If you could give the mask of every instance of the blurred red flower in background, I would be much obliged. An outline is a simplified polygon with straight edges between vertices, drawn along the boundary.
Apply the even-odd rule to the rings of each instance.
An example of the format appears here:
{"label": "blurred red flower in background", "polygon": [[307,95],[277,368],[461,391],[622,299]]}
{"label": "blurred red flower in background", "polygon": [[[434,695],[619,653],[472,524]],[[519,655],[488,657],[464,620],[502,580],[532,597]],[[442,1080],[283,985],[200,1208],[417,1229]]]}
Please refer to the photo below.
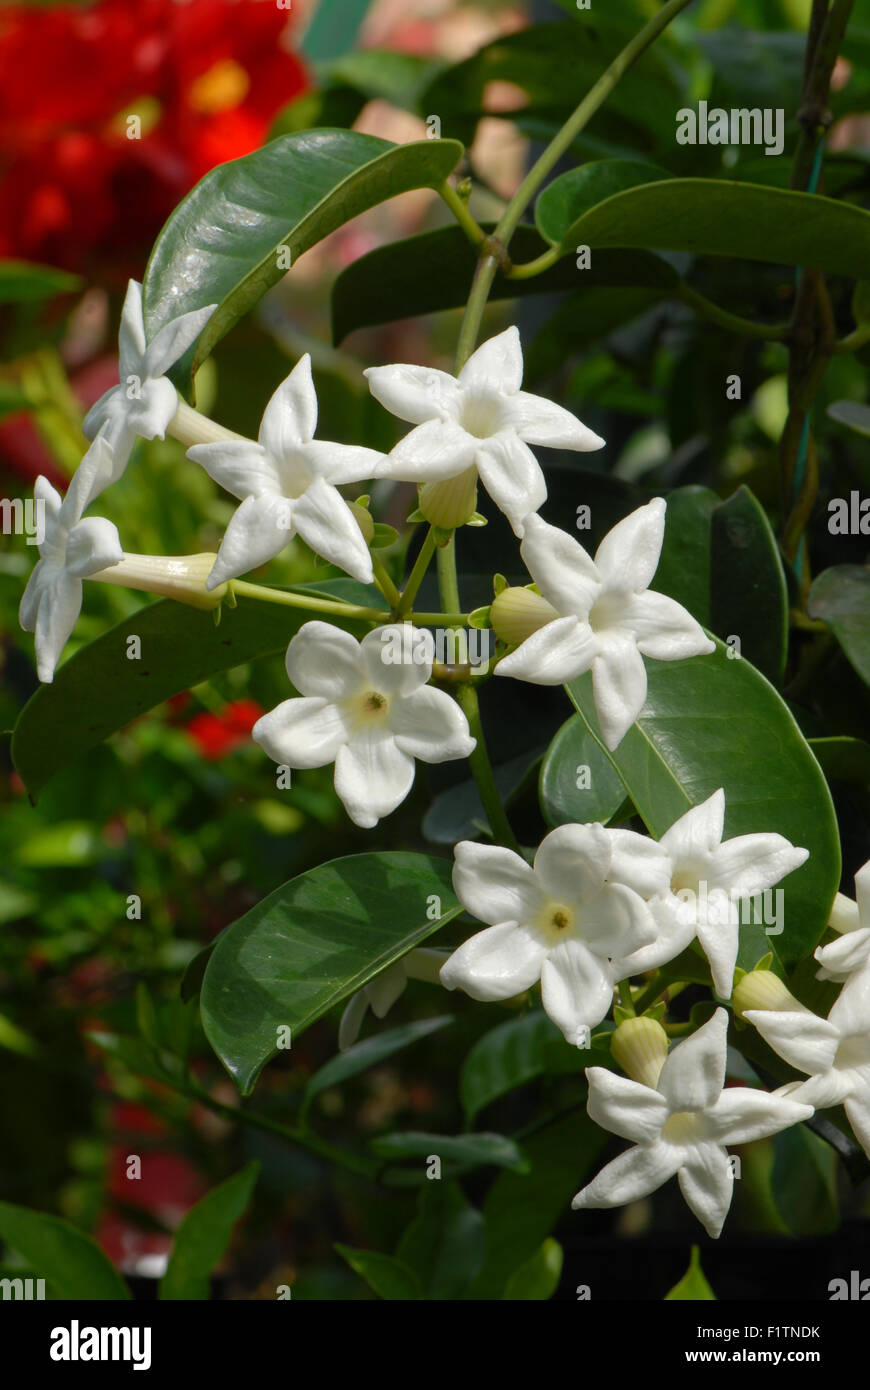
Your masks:
{"label": "blurred red flower in background", "polygon": [[235,748],[249,741],[252,727],[265,712],[257,702],[243,699],[228,704],[220,714],[205,712],[194,716],[186,726],[187,732],[194,740],[203,756],[211,760],[219,759]]}
{"label": "blurred red flower in background", "polygon": [[0,255],[40,261],[86,273],[100,261],[100,279],[106,280],[106,257],[118,283],[141,272],[151,241],[182,195],[214,165],[250,152],[264,141],[274,113],[308,86],[305,67],[287,43],[291,11],[268,0],[101,0],[93,4],[38,8],[17,4],[0,11]]}

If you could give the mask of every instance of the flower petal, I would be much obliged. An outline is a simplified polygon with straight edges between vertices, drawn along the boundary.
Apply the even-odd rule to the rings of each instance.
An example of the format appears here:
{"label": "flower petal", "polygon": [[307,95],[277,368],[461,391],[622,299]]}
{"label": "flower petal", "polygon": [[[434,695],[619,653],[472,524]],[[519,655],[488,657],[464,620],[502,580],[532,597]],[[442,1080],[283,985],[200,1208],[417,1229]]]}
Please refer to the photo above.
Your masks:
{"label": "flower petal", "polygon": [[361,989],[352,995],[342,1015],[339,1026],[338,1044],[340,1051],[345,1051],[357,1041],[364,1018],[368,1008],[368,997],[365,989]]}
{"label": "flower petal", "polygon": [[145,377],[153,379],[163,376],[174,363],[179,360],[199,336],[216,308],[216,303],[183,314],[163,326],[147,346],[142,364]]}
{"label": "flower petal", "polygon": [[713,1142],[692,1146],[678,1172],[678,1180],[682,1194],[687,1204],[712,1238],[719,1237],[731,1203],[734,1178],[727,1152]]}
{"label": "flower petal", "polygon": [[518,854],[500,846],[478,844],[468,840],[457,843],[454,853],[453,887],[462,905],[476,918],[491,925],[518,922],[525,925],[531,922],[544,905],[544,899],[533,870]]}
{"label": "flower petal", "polygon": [[744,1015],[780,1057],[798,1070],[810,1075],[832,1068],[840,1041],[840,1030],[829,1022],[814,1015],[795,1011],[747,1010]]}
{"label": "flower petal", "polygon": [[499,661],[495,669],[495,675],[506,676],[540,685],[560,685],[572,680],[590,668],[599,651],[599,643],[588,624],[573,616],[567,616],[546,624],[533,633],[513,651]]}
{"label": "flower petal", "polygon": [[661,843],[646,835],[642,835],[634,831],[617,828],[606,830],[612,852],[607,876],[609,881],[621,883],[637,892],[643,898],[663,896],[669,891],[672,871],[671,860]]}
{"label": "flower petal", "polygon": [[480,442],[465,431],[458,423],[438,419],[421,424],[404,437],[384,459],[378,468],[378,476],[400,480],[421,482],[444,480],[460,474],[473,465]]}
{"label": "flower petal", "polygon": [[276,460],[285,459],[301,446],[312,440],[317,426],[318,406],[312,373],[310,355],[306,352],[274,392],[267,405],[262,418],[258,436],[259,444]]}
{"label": "flower petal", "polygon": [[688,920],[683,913],[673,910],[678,901],[672,897],[665,900],[653,900],[647,904],[657,933],[654,942],[633,952],[614,965],[618,978],[623,979],[657,968],[672,960],[684,950],[696,935],[694,919]]}
{"label": "flower petal", "polygon": [[594,1122],[603,1128],[635,1143],[649,1143],[659,1138],[669,1113],[667,1103],[656,1090],[618,1075],[604,1067],[591,1067],[586,1069],[589,1086],[587,1110]]}
{"label": "flower petal", "polygon": [[295,769],[308,769],[324,766],[334,761],[339,751],[348,740],[349,732],[341,710],[321,697],[299,697],[286,700],[258,720],[253,726],[252,737],[276,764],[284,764]]}
{"label": "flower petal", "polygon": [[353,822],[363,828],[373,828],[381,818],[392,813],[410,792],[415,776],[415,761],[397,747],[395,740],[385,727],[368,726],[353,734],[351,741],[339,749],[335,766],[335,789]]}
{"label": "flower petal", "polygon": [[545,599],[561,614],[574,614],[586,620],[601,588],[601,579],[594,562],[577,540],[561,529],[550,525],[538,516],[529,516],[525,523],[521,552],[523,560]]}
{"label": "flower petal", "polygon": [[[124,419],[127,427],[145,439],[163,438],[178,408],[178,395],[175,387],[168,377],[148,378],[139,385],[139,394],[126,401]],[[110,442],[114,443],[114,436],[107,432]]]}
{"label": "flower petal", "polygon": [[666,504],[662,498],[655,498],[626,517],[610,530],[601,542],[595,554],[595,564],[608,591],[612,593],[638,593],[648,588],[657,568],[664,536]]}
{"label": "flower petal", "polygon": [[578,451],[591,451],[603,448],[605,441],[582,423],[569,411],[543,397],[520,391],[505,399],[502,408],[504,424],[510,426],[526,443],[544,447],[561,448]]}
{"label": "flower petal", "polygon": [[115,479],[115,462],[114,451],[103,434],[98,434],[82,459],[69,484],[58,518],[69,530],[78,522],[96,496]]}
{"label": "flower petal", "polygon": [[467,718],[455,700],[445,692],[425,685],[411,694],[394,701],[390,711],[389,722],[398,746],[411,757],[430,763],[438,763],[453,759],[468,757],[476,745],[476,740],[470,736]]}
{"label": "flower petal", "polygon": [[382,1019],[404,991],[407,985],[408,976],[403,961],[399,960],[387,967],[371,980],[366,987],[366,991],[372,1011],[378,1019]]}
{"label": "flower petal", "polygon": [[763,1139],[810,1118],[813,1108],[783,1096],[743,1086],[725,1088],[705,1118],[710,1137],[722,1145],[741,1144]]}
{"label": "flower petal", "polygon": [[724,899],[725,912],[717,911],[717,900],[708,903],[708,909],[697,914],[696,934],[709,963],[715,992],[721,998],[730,999],[732,993],[734,972],[739,946],[739,915],[736,904],[730,899]]}
{"label": "flower petal", "polygon": [[813,955],[822,968],[817,974],[817,978],[841,982],[845,981],[849,975],[870,963],[870,926],[850,931],[823,947],[818,947]]}
{"label": "flower petal", "polygon": [[715,643],[707,637],[701,626],[681,604],[662,594],[648,590],[630,596],[622,612],[621,622],[631,630],[642,654],[658,660],[675,660],[715,652]]}
{"label": "flower petal", "polygon": [[655,943],[657,926],[648,904],[631,889],[623,885],[608,883],[597,897],[582,908],[579,929],[583,938],[600,955],[612,958],[626,958],[636,951]]}
{"label": "flower petal", "polygon": [[767,890],[805,862],[809,856],[809,850],[795,846],[784,836],[774,833],[754,833],[731,838],[712,850],[708,874],[709,887],[722,887],[736,897],[747,897]]}
{"label": "flower petal", "polygon": [[119,374],[122,381],[130,375],[143,375],[143,360],[146,349],[142,294],[142,285],[131,278],[128,283],[121,315],[119,334]]}
{"label": "flower petal", "polygon": [[360,644],[352,635],[329,623],[314,620],[305,623],[288,645],[285,663],[288,676],[294,687],[304,696],[318,696],[334,701],[346,699],[357,693],[362,687],[364,678],[361,665]]}
{"label": "flower petal", "polygon": [[400,419],[416,424],[420,424],[433,419],[455,419],[460,407],[461,396],[456,379],[445,372],[429,367],[406,364],[395,364],[369,368],[364,371],[372,395],[388,410]]}
{"label": "flower petal", "polygon": [[657,1142],[633,1147],[607,1164],[588,1185],[578,1192],[572,1201],[572,1209],[595,1209],[616,1207],[638,1200],[657,1190],[677,1171],[682,1156],[679,1150],[668,1144]]}
{"label": "flower petal", "polygon": [[428,629],[416,628],[408,621],[401,624],[387,624],[366,634],[361,643],[361,671],[364,679],[377,691],[392,698],[408,696],[426,684],[431,677],[434,654],[434,639]]}
{"label": "flower petal", "polygon": [[60,570],[43,588],[36,617],[35,628],[35,643],[37,674],[42,683],[52,683],[56,665],[79,616],[82,602],[82,581]]}
{"label": "flower petal", "polygon": [[293,522],[296,531],[317,554],[361,582],[370,583],[373,578],[371,555],[358,524],[348,505],[335,487],[320,478],[315,478],[293,505]]}
{"label": "flower petal", "polygon": [[854,880],[860,920],[862,926],[870,927],[870,859],[857,872]]}
{"label": "flower petal", "polygon": [[593,688],[594,701],[603,739],[609,750],[614,751],[640,714],[647,697],[647,675],[643,660],[632,638],[611,633],[592,664]]}
{"label": "flower petal", "polygon": [[187,456],[203,467],[213,480],[242,502],[249,496],[258,497],[283,494],[280,473],[272,458],[259,444],[246,440],[230,440],[207,444],[194,445],[187,450]]}
{"label": "flower petal", "polygon": [[72,528],[67,543],[67,572],[74,578],[83,578],[119,563],[124,555],[117,527],[107,519],[100,517],[90,517],[80,521]]}
{"label": "flower petal", "polygon": [[336,486],[375,478],[386,456],[379,451],[361,446],[354,446],[314,440],[304,446],[302,451],[306,462],[313,474]]}
{"label": "flower petal", "polygon": [[725,794],[723,789],[718,789],[704,802],[691,808],[670,827],[661,838],[660,842],[673,859],[676,865],[691,863],[697,860],[703,860],[717,848],[721,840],[724,826]]}
{"label": "flower petal", "polygon": [[513,432],[503,431],[480,442],[474,459],[482,482],[492,499],[509,520],[515,533],[522,537],[524,520],[530,514],[535,513],[547,498],[547,490],[543,472],[533,453]]}
{"label": "flower petal", "polygon": [[229,579],[238,577],[257,568],[279,553],[293,534],[295,514],[286,500],[274,495],[259,497],[248,496],[235,511],[229,522],[214,565],[206,582],[206,587],[210,590]]}
{"label": "flower petal", "polygon": [[459,384],[465,388],[490,390],[495,389],[507,393],[517,392],[521,388],[523,372],[523,358],[519,330],[513,325],[508,329],[485,342],[473,353],[459,374]]}
{"label": "flower petal", "polygon": [[822,1071],[802,1082],[792,1082],[779,1089],[779,1094],[818,1110],[841,1104],[853,1093],[854,1079],[851,1073],[832,1067],[826,1071]]}
{"label": "flower petal", "polygon": [[836,1028],[842,1038],[870,1033],[870,970],[862,970],[850,978],[844,985],[837,999],[829,1011],[828,1022]]}
{"label": "flower petal", "polygon": [[451,990],[460,988],[474,999],[489,1002],[510,998],[530,988],[539,979],[546,956],[546,946],[536,932],[512,922],[502,922],[474,935],[456,950],[441,969],[440,979],[443,986]]}
{"label": "flower petal", "polygon": [[579,940],[570,938],[551,949],[541,968],[541,991],[544,1010],[562,1031],[567,1041],[576,1046],[588,1046],[588,1030],[602,1021],[611,1006],[614,981],[606,964]]}
{"label": "flower petal", "polygon": [[47,580],[46,572],[47,568],[45,559],[39,559],[29,577],[19,605],[19,623],[22,629],[27,632],[34,632],[39,606],[43,596]]}
{"label": "flower petal", "polygon": [[719,1007],[709,1021],[673,1049],[667,1057],[659,1077],[658,1089],[666,1098],[673,1112],[703,1110],[715,1104],[724,1086],[726,1063],[728,1015],[725,1009]]}
{"label": "flower petal", "polygon": [[611,853],[609,837],[601,824],[566,824],[548,833],[541,843],[534,858],[534,870],[544,890],[552,900],[566,904],[580,904],[600,895],[610,865]]}

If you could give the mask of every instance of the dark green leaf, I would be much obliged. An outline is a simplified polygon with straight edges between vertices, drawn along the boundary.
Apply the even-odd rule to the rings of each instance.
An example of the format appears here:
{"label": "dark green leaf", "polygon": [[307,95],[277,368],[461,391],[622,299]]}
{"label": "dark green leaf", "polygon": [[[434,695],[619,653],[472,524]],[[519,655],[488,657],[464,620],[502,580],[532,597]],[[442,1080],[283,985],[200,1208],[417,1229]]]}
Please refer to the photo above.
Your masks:
{"label": "dark green leaf", "polygon": [[245,1212],[251,1199],[259,1170],[259,1164],[254,1162],[209,1192],[187,1213],[176,1231],[172,1251],[166,1271],[160,1283],[159,1296],[161,1300],[208,1300],[210,1290],[210,1275],[226,1253],[236,1224]]}
{"label": "dark green leaf", "polygon": [[544,1241],[535,1254],[511,1275],[502,1296],[503,1300],[543,1301],[551,1298],[558,1287],[563,1265],[563,1249],[555,1239],[549,1238]]}
{"label": "dark green leaf", "polygon": [[354,1249],[337,1243],[334,1247],[355,1272],[359,1274],[381,1299],[395,1301],[422,1300],[423,1294],[419,1280],[414,1272],[399,1260],[392,1256],[378,1252]]}
{"label": "dark green leaf", "polygon": [[673,490],[668,494],[664,543],[654,581],[654,588],[684,605],[703,626],[711,627],[711,535],[712,515],[719,502],[718,495],[709,488],[691,485]]}
{"label": "dark green leaf", "polygon": [[220,934],[206,969],[201,992],[201,1015],[207,1038],[243,1094],[250,1092],[262,1067],[278,1051],[279,1029],[290,1027],[292,1041],[308,1026],[461,912],[451,887],[449,862],[421,854],[388,852],[355,855],[333,860],[290,880]]}
{"label": "dark green leaf", "polygon": [[301,50],[312,63],[328,62],[353,48],[360,28],[370,7],[370,0],[319,0],[302,40]]}
{"label": "dark green leaf", "polygon": [[548,824],[553,827],[572,822],[600,822],[604,824],[611,820],[625,800],[625,789],[620,777],[579,716],[572,716],[562,727],[548,749],[541,767],[540,790],[541,809]]}
{"label": "dark green leaf", "polygon": [[314,128],[331,127],[348,128],[353,125],[366,103],[366,97],[354,87],[336,83],[308,90],[283,107],[273,121],[269,133],[270,140]]}
{"label": "dark green leaf", "polygon": [[491,1165],[510,1169],[522,1174],[529,1170],[529,1161],[515,1142],[504,1135],[483,1132],[456,1136],[447,1136],[416,1132],[393,1134],[373,1139],[369,1147],[378,1156],[391,1161],[413,1157],[424,1158],[437,1157],[443,1162],[453,1162],[463,1165]]}
{"label": "dark green leaf", "polygon": [[368,99],[382,99],[397,107],[424,114],[419,106],[422,91],[443,64],[415,54],[383,49],[366,48],[347,53],[327,68],[330,82],[339,82],[357,90]]}
{"label": "dark green leaf", "polygon": [[[422,827],[425,838],[434,843],[454,845],[458,840],[479,838],[483,834],[491,834],[487,818],[475,782],[468,780],[451,787],[437,796],[425,816]],[[494,769],[494,777],[503,805],[509,806],[526,782],[531,771],[541,758],[541,749],[533,749]]]}
{"label": "dark green leaf", "polygon": [[175,210],[158,236],[145,273],[144,294],[146,330],[149,341],[170,318],[214,302],[218,307],[200,337],[190,369],[194,373],[224,335],[287,272],[287,255],[293,265],[306,250],[368,208],[410,189],[437,186],[453,170],[463,152],[455,141],[424,140],[399,146],[359,132],[324,129],[281,136],[248,156],[218,166],[205,176]]}
{"label": "dark green leaf", "polygon": [[607,199],[639,186],[671,179],[669,172],[649,163],[629,160],[610,159],[590,162],[568,172],[554,180],[541,195],[536,210],[536,225],[545,239],[552,242],[561,240],[560,236],[552,237],[552,227],[566,228]]}
{"label": "dark green leaf", "polygon": [[453,1021],[452,1016],[444,1016],[432,1019],[425,1019],[380,1033],[357,1044],[333,1058],[317,1071],[308,1083],[303,1098],[302,1111],[303,1115],[315,1097],[327,1088],[337,1085],[384,1060],[395,1053],[441,1029]]}
{"label": "dark green leaf", "polygon": [[55,268],[18,260],[1,260],[0,265],[0,303],[27,302],[48,298],[57,294],[70,293],[78,289],[82,283],[81,277]]}
{"label": "dark green leaf", "polygon": [[420,1192],[417,1215],[405,1231],[397,1250],[397,1257],[417,1274],[428,1299],[443,1300],[459,1298],[481,1268],[485,1255],[485,1230],[482,1215],[466,1199],[457,1183],[433,1180],[425,1183]]}
{"label": "dark green leaf", "polygon": [[870,214],[855,206],[815,195],[735,182],[688,178],[650,183],[619,193],[587,211],[582,189],[576,218],[567,191],[578,181],[574,170],[551,183],[538,200],[535,212],[538,229],[548,242],[568,253],[581,243],[593,248],[632,247],[734,257],[816,268],[831,274],[865,278],[870,250]]}
{"label": "dark green leaf", "polygon": [[[721,642],[714,654],[676,662],[647,661],[649,694],[642,714],[610,757],[640,815],[657,838],[692,805],[697,805],[721,787],[726,794],[725,837],[756,832],[778,832],[811,852],[808,861],[784,880],[784,933],[767,935],[762,924],[744,923],[738,964],[748,969],[771,948],[787,963],[811,952],[821,938],[840,879],[839,839],[831,798],[823,776],[791,714],[769,683],[743,658],[729,659]],[[591,677],[587,675],[568,685],[568,692],[596,738],[600,738],[592,697]]]}
{"label": "dark green leaf", "polygon": [[808,742],[811,749],[829,780],[854,781],[870,783],[870,743],[851,737],[838,736],[832,737],[809,738]]}
{"label": "dark green leaf", "polygon": [[460,1076],[460,1096],[469,1124],[473,1123],[480,1111],[499,1097],[545,1074],[563,1074],[583,1071],[592,1061],[590,1050],[577,1048],[567,1043],[559,1030],[540,1009],[499,1025],[482,1036],[474,1045],[465,1059]]}
{"label": "dark green leaf", "polygon": [[778,545],[764,510],[749,488],[742,486],[712,512],[711,559],[711,627],[723,640],[735,635],[740,638],[742,656],[750,661],[775,685],[782,684],[788,649],[789,621],[787,583]]}
{"label": "dark green leaf", "polygon": [[827,1234],[839,1228],[839,1205],[837,1193],[837,1158],[833,1148],[804,1125],[800,1124],[777,1135],[774,1140],[775,1154],[771,1186],[779,1212],[791,1232],[796,1235],[811,1236]]}
{"label": "dark green leaf", "polygon": [[699,1250],[698,1246],[693,1246],[689,1266],[687,1272],[670,1291],[665,1297],[665,1301],[715,1301],[716,1297],[705,1276],[701,1267]]}
{"label": "dark green leaf", "polygon": [[865,437],[870,437],[870,407],[863,404],[851,401],[837,401],[828,406],[827,413],[832,419],[846,426],[855,432]]}
{"label": "dark green leaf", "polygon": [[88,1300],[111,1301],[128,1300],[130,1296],[128,1287],[106,1256],[90,1236],[63,1219],[16,1205],[0,1202],[0,1238],[26,1260],[37,1276],[47,1280],[56,1298],[78,1302]]}
{"label": "dark green leaf", "polygon": [[[211,613],[165,599],[146,606],[80,651],[58,669],[53,683],[41,686],[24,707],[12,737],[13,764],[33,799],[52,776],[113,733],[173,695],[250,659],[283,650],[301,625],[313,615],[304,611],[240,598],[236,609],[224,607],[220,626],[215,626]],[[379,606],[382,601],[377,591],[345,579],[310,586],[312,592]],[[133,634],[141,638],[141,660],[127,660],[127,638]],[[339,624],[360,636],[368,625],[351,622]]]}
{"label": "dark green leaf", "polygon": [[843,565],[829,568],[818,575],[812,585],[807,606],[810,616],[823,621],[831,628],[850,663],[864,682],[870,685],[870,566]]}

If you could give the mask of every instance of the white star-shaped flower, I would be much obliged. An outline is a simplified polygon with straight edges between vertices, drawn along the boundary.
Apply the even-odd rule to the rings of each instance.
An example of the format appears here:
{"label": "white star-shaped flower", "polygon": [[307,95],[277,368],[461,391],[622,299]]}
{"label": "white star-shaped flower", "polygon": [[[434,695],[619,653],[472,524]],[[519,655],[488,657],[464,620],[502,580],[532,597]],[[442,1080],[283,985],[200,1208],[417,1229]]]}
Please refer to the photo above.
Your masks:
{"label": "white star-shaped flower", "polygon": [[[724,840],[725,791],[721,788],[704,802],[688,811],[667,830],[658,843],[658,850],[669,870],[668,885],[648,902],[659,930],[656,942],[618,963],[622,978],[654,969],[675,957],[697,937],[710,965],[715,992],[722,998],[730,998],[739,943],[740,901],[766,891],[806,861],[810,851],[794,845],[779,833],[753,833]],[[615,861],[622,879],[643,893],[643,883],[635,881],[637,858],[632,844],[624,839],[633,832],[612,830]]]}
{"label": "white star-shaped flower", "polygon": [[394,415],[417,426],[391,451],[378,476],[429,483],[456,477],[474,468],[496,505],[506,514],[516,534],[522,536],[524,519],[539,508],[548,496],[544,476],[529,444],[587,452],[601,448],[605,442],[561,406],[522,390],[523,360],[519,331],[513,326],[476,349],[456,378],[437,369],[405,364],[368,368],[365,373],[372,393]]}
{"label": "white star-shaped flower", "polygon": [[816,978],[841,983],[847,980],[856,972],[870,967],[870,860],[855,875],[856,903],[838,893],[828,924],[841,934],[837,940],[815,950],[814,957],[821,967]]}
{"label": "white star-shaped flower", "polygon": [[690,613],[670,597],[648,590],[659,561],[663,541],[666,503],[658,497],[623,519],[603,538],[593,560],[575,538],[535,516],[527,519],[521,554],[542,595],[554,610],[554,616],[499,662],[495,673],[543,685],[565,684],[591,668],[595,703],[603,737],[609,749],[615,749],[640,713],[647,695],[647,675],[642,656],[663,660],[676,660],[713,652],[716,648]]}
{"label": "white star-shaped flower", "polygon": [[804,1010],[746,1010],[742,1016],[753,1024],[776,1053],[797,1070],[810,1077],[806,1082],[790,1083],[779,1091],[793,1099],[820,1109],[842,1104],[856,1137],[870,1158],[870,971],[861,970],[846,983],[825,1020]]}
{"label": "white star-shaped flower", "polygon": [[373,579],[371,556],[358,524],[337,486],[373,477],[383,456],[372,449],[314,440],[318,410],[309,354],[305,354],[272,396],[262,418],[258,441],[234,440],[191,446],[187,456],[201,464],[217,483],[242,501],[228,526],[207,586],[211,588],[254,569],[278,554],[292,536],[298,533],[317,554],[364,583]]}
{"label": "white star-shaped flower", "polygon": [[19,618],[23,630],[35,633],[37,674],[42,682],[52,683],[55,666],[80,614],[83,592],[81,580],[119,562],[124,555],[117,529],[108,519],[98,517],[82,519],[82,515],[112,468],[112,449],[101,434],[90,447],[70,483],[64,500],[44,477],[37,478],[34,491],[37,508],[43,512],[45,531],[39,550],[40,557],[29,579],[20,603]]}
{"label": "white star-shaped flower", "polygon": [[83,423],[84,434],[92,440],[101,430],[113,449],[111,472],[98,483],[98,492],[118,479],[124,471],[137,437],[162,439],[178,407],[178,395],[175,387],[165,374],[196,340],[217,306],[213,304],[181,315],[163,326],[146,346],[141,283],[130,280],[122,313],[119,337],[119,384],[105,393],[88,412]]}
{"label": "white star-shaped flower", "polygon": [[[464,713],[448,694],[429,685],[435,646],[431,634],[417,628],[410,642],[402,624],[375,629],[360,641],[338,628],[318,621],[307,622],[289,644],[285,661],[289,678],[301,697],[289,699],[256,721],[252,736],[277,763],[301,770],[335,763],[334,786],[352,820],[361,827],[372,828],[380,818],[393,812],[409,793],[415,776],[415,758],[432,764],[468,756],[475,746]],[[408,660],[391,660],[399,644]]]}
{"label": "white star-shaped flower", "polygon": [[441,982],[449,989],[461,988],[475,1000],[502,1000],[523,992],[540,980],[544,1009],[569,1042],[582,1047],[590,1029],[607,1014],[617,978],[611,960],[654,940],[655,924],[641,896],[628,886],[612,881],[611,841],[608,833],[600,824],[562,826],[549,833],[538,848],[533,867],[510,849],[464,841],[455,847],[454,888],[465,909],[489,926],[458,947],[441,971]]}
{"label": "white star-shaped flower", "polygon": [[426,948],[416,948],[388,967],[351,997],[343,1013],[339,1027],[339,1050],[345,1051],[356,1042],[366,1013],[369,1007],[378,1019],[382,1019],[404,991],[410,978],[438,984],[440,970],[448,954],[442,950]]}
{"label": "white star-shaped flower", "polygon": [[663,1064],[655,1090],[599,1066],[585,1070],[589,1083],[588,1114],[599,1126],[634,1142],[634,1146],[606,1165],[572,1200],[574,1209],[607,1208],[624,1205],[653,1193],[676,1173],[683,1197],[711,1237],[719,1236],[730,1205],[734,1179],[725,1145],[745,1143],[765,1138],[812,1117],[812,1106],[743,1086],[725,1089],[728,1014],[720,1007],[708,1022],[674,1048]]}

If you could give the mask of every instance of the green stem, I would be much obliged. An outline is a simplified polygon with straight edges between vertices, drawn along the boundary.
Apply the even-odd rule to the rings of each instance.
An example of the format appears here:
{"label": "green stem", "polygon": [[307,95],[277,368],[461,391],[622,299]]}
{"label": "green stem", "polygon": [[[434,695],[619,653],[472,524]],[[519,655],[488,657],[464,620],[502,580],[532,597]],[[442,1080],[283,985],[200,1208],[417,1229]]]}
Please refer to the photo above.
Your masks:
{"label": "green stem", "polygon": [[636,1014],[636,1005],[632,997],[630,980],[627,978],[619,982],[618,986],[618,990],[620,1005],[622,1009],[633,1016]]}
{"label": "green stem", "polygon": [[381,561],[374,555],[372,555],[372,564],[375,583],[389,603],[394,611],[400,600],[400,592],[392,580]]}
{"label": "green stem", "polygon": [[521,264],[513,264],[510,270],[506,272],[507,278],[515,280],[534,278],[553,266],[560,260],[563,253],[560,248],[554,247],[531,261]]}
{"label": "green stem", "polygon": [[703,318],[725,329],[747,337],[771,341],[784,341],[790,330],[790,324],[779,324],[771,325],[759,324],[728,312],[684,283],[675,294],[675,298],[693,309]]}
{"label": "green stem", "polygon": [[[292,593],[285,590],[255,584],[240,580],[228,581],[228,588],[234,596],[241,596],[343,618],[371,621],[380,624],[387,624],[393,619],[389,612],[343,602],[319,598],[313,595]],[[465,626],[469,615],[459,611],[417,613],[406,615],[406,620],[421,626]]]}
{"label": "green stem", "polygon": [[436,545],[434,530],[430,527],[408,579],[395,607],[396,617],[403,617],[411,607],[427,571]]}
{"label": "green stem", "polygon": [[436,189],[473,245],[478,246],[486,239],[486,233],[471,214],[466,202],[446,180]]}
{"label": "green stem", "polygon": [[833,350],[835,354],[855,353],[870,341],[870,323],[865,322],[859,325],[850,333],[836,343]]}

